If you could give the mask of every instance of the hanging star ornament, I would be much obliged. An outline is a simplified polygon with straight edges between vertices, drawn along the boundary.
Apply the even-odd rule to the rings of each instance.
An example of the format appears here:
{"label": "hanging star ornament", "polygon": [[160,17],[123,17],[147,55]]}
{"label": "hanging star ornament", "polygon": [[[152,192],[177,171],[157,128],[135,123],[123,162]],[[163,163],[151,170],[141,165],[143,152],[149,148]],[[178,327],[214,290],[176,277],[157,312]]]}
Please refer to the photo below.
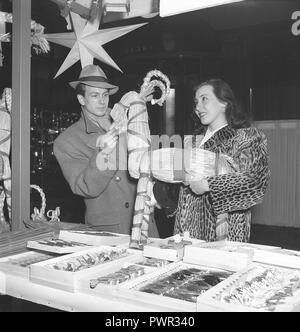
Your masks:
{"label": "hanging star ornament", "polygon": [[74,13],[70,13],[73,22],[74,32],[51,34],[46,34],[45,36],[48,41],[71,48],[71,49],[65,60],[55,76],[54,79],[61,74],[67,69],[80,60],[82,67],[93,63],[93,59],[95,58],[113,67],[122,72],[120,68],[108,54],[101,45],[103,45],[128,33],[148,23],[145,23],[99,30],[100,20],[100,12],[93,21],[84,20]]}

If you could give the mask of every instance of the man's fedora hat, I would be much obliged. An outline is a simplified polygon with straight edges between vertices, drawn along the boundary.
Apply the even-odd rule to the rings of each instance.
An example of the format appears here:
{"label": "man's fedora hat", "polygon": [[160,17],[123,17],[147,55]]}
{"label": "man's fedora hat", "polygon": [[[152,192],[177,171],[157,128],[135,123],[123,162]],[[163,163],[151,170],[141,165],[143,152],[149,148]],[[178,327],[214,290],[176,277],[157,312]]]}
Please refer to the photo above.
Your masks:
{"label": "man's fedora hat", "polygon": [[114,94],[118,91],[119,87],[111,84],[109,83],[107,78],[105,74],[101,68],[99,66],[91,64],[86,66],[82,69],[79,77],[77,81],[74,81],[69,83],[72,88],[76,89],[77,85],[81,83],[94,87],[103,88],[107,88],[110,95]]}

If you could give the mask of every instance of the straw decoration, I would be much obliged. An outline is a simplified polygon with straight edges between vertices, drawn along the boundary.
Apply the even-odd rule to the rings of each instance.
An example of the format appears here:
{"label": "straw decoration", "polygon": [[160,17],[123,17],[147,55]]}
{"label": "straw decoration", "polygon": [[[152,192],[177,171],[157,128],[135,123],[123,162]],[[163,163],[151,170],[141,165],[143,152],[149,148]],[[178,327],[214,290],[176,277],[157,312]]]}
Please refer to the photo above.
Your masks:
{"label": "straw decoration", "polygon": [[[50,47],[48,42],[44,34],[44,26],[38,23],[33,20],[31,20],[31,44],[33,47],[34,52],[37,54],[43,53],[47,53],[50,51]],[[0,24],[3,23],[13,23],[13,16],[11,13],[1,12],[0,10]],[[11,40],[11,35],[10,33],[6,33],[4,34],[0,34],[0,41],[3,42],[10,42]]]}
{"label": "straw decoration", "polygon": [[30,185],[30,188],[37,190],[39,192],[41,199],[41,208],[40,210],[35,207],[34,207],[33,211],[34,211],[32,215],[31,216],[33,221],[47,221],[47,219],[45,215],[46,205],[46,199],[45,195],[43,191],[39,186],[35,185]]}
{"label": "straw decoration", "polygon": [[[1,165],[2,167],[1,172],[3,183],[3,187],[0,196],[0,231],[6,231],[10,230],[11,218],[11,170],[9,158],[11,145],[11,104],[12,106],[11,97],[12,92],[10,88],[5,88],[3,92],[2,97],[0,104],[0,147]],[[4,210],[4,206],[5,199],[8,215],[8,221],[5,220]]]}
{"label": "straw decoration", "polygon": [[[152,104],[157,104],[162,105],[170,91],[170,82],[167,76],[157,70],[151,70],[145,77],[139,93],[133,91],[129,92],[122,97],[119,103],[115,104],[111,112],[111,115],[115,122],[120,132],[124,130],[124,124],[126,127],[126,119],[128,119],[127,124],[128,158],[128,168],[130,175],[134,178],[139,179],[137,187],[137,194],[135,203],[133,224],[130,247],[141,249],[148,239],[148,234],[149,222],[153,209],[146,204],[150,199],[151,193],[149,183],[153,181],[151,173],[151,139],[146,102],[150,100]],[[161,97],[154,100],[153,95],[155,88],[161,89]],[[151,79],[156,76],[158,79]]]}

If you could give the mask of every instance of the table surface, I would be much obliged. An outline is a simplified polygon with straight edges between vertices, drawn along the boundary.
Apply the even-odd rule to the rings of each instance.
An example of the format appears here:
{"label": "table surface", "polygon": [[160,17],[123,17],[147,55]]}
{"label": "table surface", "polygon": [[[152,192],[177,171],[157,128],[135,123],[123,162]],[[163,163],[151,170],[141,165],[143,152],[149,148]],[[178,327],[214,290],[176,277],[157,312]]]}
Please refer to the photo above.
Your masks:
{"label": "table surface", "polygon": [[[133,300],[123,299],[117,296],[117,293],[113,294],[107,294],[99,295],[99,293],[94,295],[83,290],[72,292],[33,282],[26,275],[21,275],[10,269],[0,269],[0,294],[6,295],[64,311],[83,312],[87,311],[108,312],[160,312],[173,311],[168,307],[164,307],[163,303],[143,303]],[[300,252],[282,249],[278,251],[282,253],[289,253],[284,259],[288,262],[292,257],[299,256]],[[200,311],[210,311],[210,307],[204,306],[196,307]],[[290,265],[294,263],[291,260]],[[273,260],[271,253],[270,256]]]}
{"label": "table surface", "polygon": [[12,274],[0,272],[0,291],[3,295],[7,295],[57,309],[65,311],[76,312],[89,312],[93,311],[100,312],[126,312],[169,311],[169,309],[156,305],[142,305],[139,303],[129,303],[128,301],[124,302],[119,299],[115,299],[113,296],[110,298],[106,296],[95,296],[81,292],[74,292],[74,293],[35,283],[32,282],[26,278]]}

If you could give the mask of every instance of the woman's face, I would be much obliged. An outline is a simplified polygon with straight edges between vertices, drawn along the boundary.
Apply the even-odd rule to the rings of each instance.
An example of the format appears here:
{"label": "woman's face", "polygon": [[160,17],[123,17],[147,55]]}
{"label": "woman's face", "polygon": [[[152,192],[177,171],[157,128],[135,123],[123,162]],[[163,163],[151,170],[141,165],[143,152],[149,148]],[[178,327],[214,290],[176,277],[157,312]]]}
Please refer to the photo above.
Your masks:
{"label": "woman's face", "polygon": [[213,87],[209,85],[204,85],[197,90],[195,94],[195,113],[199,118],[202,124],[208,126],[210,130],[215,130],[222,126],[227,124],[226,115],[225,113],[226,109],[226,103],[219,101],[213,91]]}

